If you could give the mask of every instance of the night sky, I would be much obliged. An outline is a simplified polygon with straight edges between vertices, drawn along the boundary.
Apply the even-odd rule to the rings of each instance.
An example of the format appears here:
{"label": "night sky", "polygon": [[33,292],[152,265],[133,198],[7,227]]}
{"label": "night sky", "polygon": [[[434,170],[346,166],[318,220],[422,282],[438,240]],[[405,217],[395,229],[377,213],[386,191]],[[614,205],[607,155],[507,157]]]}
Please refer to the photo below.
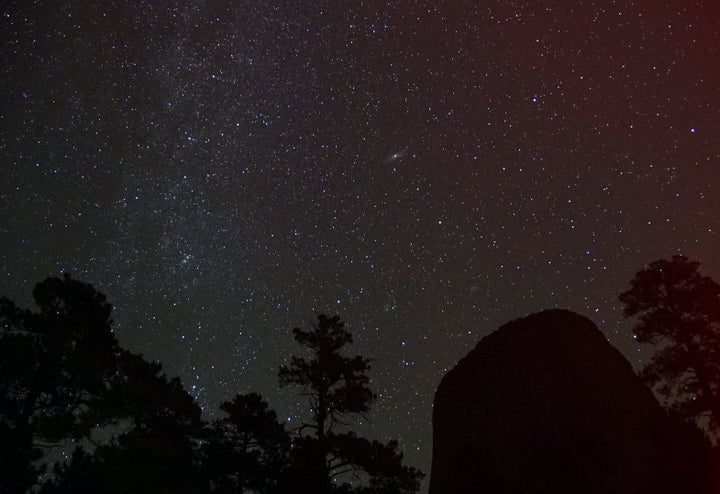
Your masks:
{"label": "night sky", "polygon": [[371,384],[379,396],[364,432],[370,438],[399,438],[409,463],[430,472],[432,398],[440,378],[484,335],[509,320],[549,307],[568,308],[590,317],[637,367],[647,354],[634,344],[616,298],[644,264],[679,252],[701,262],[701,271],[719,280],[720,186],[720,7],[716,0],[564,1],[258,1],[254,0],[62,2],[19,0],[0,5],[0,208],[0,293],[28,305],[33,285],[65,271],[105,292],[114,306],[115,329],[122,346],[162,362],[170,375],[178,375],[211,417],[219,402],[239,392],[260,391],[291,427],[307,414],[308,404],[291,389],[277,389],[277,367],[300,350],[290,335],[294,326],[306,328],[319,312],[340,315],[356,338],[351,350],[372,358]]}

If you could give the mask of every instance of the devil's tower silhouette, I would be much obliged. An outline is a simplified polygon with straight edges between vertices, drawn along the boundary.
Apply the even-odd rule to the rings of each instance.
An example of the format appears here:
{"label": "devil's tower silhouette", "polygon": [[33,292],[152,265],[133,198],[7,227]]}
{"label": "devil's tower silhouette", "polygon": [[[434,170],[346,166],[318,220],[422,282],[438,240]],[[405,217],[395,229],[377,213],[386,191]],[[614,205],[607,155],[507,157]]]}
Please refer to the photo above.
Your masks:
{"label": "devil's tower silhouette", "polygon": [[568,311],[548,310],[507,324],[485,338],[444,377],[436,393],[433,415],[433,460],[429,494],[518,494],[522,493],[647,494],[690,492],[707,492],[703,486],[708,447],[699,436],[669,420],[649,390],[634,373],[629,363],[607,340],[590,320]]}

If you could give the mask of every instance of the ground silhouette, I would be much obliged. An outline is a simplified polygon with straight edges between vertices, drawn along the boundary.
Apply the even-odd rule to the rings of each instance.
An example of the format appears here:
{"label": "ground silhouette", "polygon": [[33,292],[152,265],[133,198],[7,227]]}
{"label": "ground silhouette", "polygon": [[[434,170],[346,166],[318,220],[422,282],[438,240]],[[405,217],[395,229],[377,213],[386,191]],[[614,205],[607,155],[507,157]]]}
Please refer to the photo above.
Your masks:
{"label": "ground silhouette", "polygon": [[429,494],[512,493],[658,494],[686,492],[709,493],[709,445],[697,430],[669,419],[650,391],[634,373],[629,363],[607,340],[590,320],[568,311],[549,310],[510,322],[485,338],[444,377],[436,393],[433,414],[433,458]]}

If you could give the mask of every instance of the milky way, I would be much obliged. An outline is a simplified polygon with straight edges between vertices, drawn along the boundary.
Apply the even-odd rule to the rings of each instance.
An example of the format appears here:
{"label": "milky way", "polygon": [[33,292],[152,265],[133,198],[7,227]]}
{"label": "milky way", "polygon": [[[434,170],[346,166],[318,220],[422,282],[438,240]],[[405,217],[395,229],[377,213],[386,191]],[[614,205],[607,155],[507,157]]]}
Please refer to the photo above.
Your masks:
{"label": "milky way", "polygon": [[432,395],[442,375],[486,333],[507,321],[549,307],[569,308],[590,317],[636,366],[648,355],[634,344],[616,298],[636,271],[656,259],[679,252],[702,262],[703,271],[719,280],[718,235],[720,228],[720,11],[712,0],[540,2],[521,1],[307,2],[204,1],[21,2],[1,6],[0,149],[2,153],[0,259],[4,295],[27,304],[33,283],[65,271],[93,284],[114,302],[115,328],[122,345],[164,363],[167,373],[180,376],[211,417],[220,401],[250,390],[262,392],[292,428],[307,412],[307,402],[277,385],[277,367],[296,351],[290,329],[308,324],[319,312],[341,315],[355,336],[354,350],[373,359],[372,384],[379,397],[363,433],[383,439],[399,438],[409,463],[430,470]]}

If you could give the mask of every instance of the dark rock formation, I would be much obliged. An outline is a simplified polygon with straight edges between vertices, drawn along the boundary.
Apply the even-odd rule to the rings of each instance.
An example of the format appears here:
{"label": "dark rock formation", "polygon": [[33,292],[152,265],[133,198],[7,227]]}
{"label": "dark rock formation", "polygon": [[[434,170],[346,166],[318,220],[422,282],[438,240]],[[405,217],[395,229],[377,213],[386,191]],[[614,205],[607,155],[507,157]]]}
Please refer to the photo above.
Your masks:
{"label": "dark rock formation", "polygon": [[590,320],[568,311],[548,310],[507,324],[485,338],[444,377],[436,393],[433,415],[433,459],[429,494],[518,494],[522,493],[545,494],[665,494],[710,492],[705,486],[706,464],[709,448],[697,431],[669,420],[650,391],[634,373],[629,363],[607,340]]}

